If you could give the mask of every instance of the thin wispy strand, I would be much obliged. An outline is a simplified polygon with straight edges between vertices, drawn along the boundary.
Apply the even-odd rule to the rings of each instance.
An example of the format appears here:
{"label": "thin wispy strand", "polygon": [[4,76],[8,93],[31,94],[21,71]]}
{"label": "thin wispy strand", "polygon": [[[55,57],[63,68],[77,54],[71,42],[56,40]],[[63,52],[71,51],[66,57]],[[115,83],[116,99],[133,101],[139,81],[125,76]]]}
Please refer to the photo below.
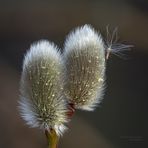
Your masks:
{"label": "thin wispy strand", "polygon": [[106,39],[105,43],[106,55],[106,59],[107,61],[110,56],[110,54],[113,54],[119,57],[124,59],[125,57],[126,59],[126,54],[125,56],[124,51],[128,51],[132,49],[131,48],[134,46],[132,45],[127,45],[122,43],[118,43],[119,38],[118,35],[118,29],[117,27],[112,31],[109,30],[109,26],[107,26],[106,29]]}

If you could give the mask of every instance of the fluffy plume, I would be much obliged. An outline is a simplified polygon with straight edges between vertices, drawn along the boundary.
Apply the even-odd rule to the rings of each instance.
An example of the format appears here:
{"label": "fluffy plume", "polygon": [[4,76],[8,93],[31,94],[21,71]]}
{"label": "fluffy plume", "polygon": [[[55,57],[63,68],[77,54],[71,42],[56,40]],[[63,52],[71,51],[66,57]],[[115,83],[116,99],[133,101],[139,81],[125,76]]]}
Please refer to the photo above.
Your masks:
{"label": "fluffy plume", "polygon": [[66,40],[64,48],[64,57],[66,69],[65,76],[66,82],[64,87],[64,91],[66,96],[69,101],[75,105],[75,108],[78,108],[86,110],[93,110],[96,105],[96,104],[100,103],[103,93],[105,65],[105,50],[103,42],[101,36],[89,25],[84,25],[83,27],[77,28],[72,32],[69,34]]}
{"label": "fluffy plume", "polygon": [[129,51],[133,45],[128,45],[120,43],[117,43],[118,39],[118,28],[116,27],[112,32],[109,30],[109,26],[106,27],[106,33],[107,31],[106,36],[106,43],[105,41],[106,47],[105,45],[106,53],[106,59],[107,61],[111,53],[112,54],[113,54],[121,58],[125,58],[126,57],[124,53],[122,52],[127,51]]}
{"label": "fluffy plume", "polygon": [[21,115],[28,125],[32,127],[39,127],[42,129],[50,131],[50,129],[54,129],[58,135],[62,133],[65,128],[64,124],[67,120],[66,115],[67,110],[66,107],[66,103],[63,98],[63,71],[64,69],[63,64],[60,53],[58,51],[57,47],[52,43],[43,40],[36,43],[32,45],[30,49],[27,53],[24,60],[23,66],[23,70],[21,78],[20,89],[21,94],[20,97],[20,107],[19,105]]}

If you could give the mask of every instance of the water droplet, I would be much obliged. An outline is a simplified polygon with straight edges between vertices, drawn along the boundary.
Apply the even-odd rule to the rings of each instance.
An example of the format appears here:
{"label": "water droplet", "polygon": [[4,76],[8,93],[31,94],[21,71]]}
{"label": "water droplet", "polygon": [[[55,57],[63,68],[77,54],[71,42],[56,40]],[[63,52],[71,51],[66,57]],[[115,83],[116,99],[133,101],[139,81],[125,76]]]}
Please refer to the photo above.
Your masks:
{"label": "water droplet", "polygon": [[91,95],[91,92],[88,92],[88,95]]}
{"label": "water droplet", "polygon": [[98,82],[103,82],[103,80],[104,79],[100,78],[99,77]]}
{"label": "water droplet", "polygon": [[88,87],[87,83],[85,86]]}
{"label": "water droplet", "polygon": [[40,68],[44,69],[47,67],[43,66]]}
{"label": "water droplet", "polygon": [[91,63],[91,60],[88,60],[89,63]]}

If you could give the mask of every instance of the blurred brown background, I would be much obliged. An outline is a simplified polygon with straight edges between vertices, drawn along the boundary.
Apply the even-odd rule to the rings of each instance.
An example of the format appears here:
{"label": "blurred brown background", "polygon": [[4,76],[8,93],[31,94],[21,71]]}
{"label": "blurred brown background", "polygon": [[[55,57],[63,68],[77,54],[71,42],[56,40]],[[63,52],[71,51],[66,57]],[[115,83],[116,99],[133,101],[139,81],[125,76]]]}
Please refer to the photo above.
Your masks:
{"label": "blurred brown background", "polygon": [[46,140],[44,135],[41,130],[28,128],[20,117],[17,109],[19,94],[19,81],[21,72],[21,68],[24,54],[29,47],[31,43],[40,39],[47,39],[53,41],[62,48],[65,37],[71,29],[80,25],[91,24],[104,35],[105,35],[107,25],[114,27],[118,26],[120,38],[121,41],[127,41],[124,43],[135,45],[131,52],[126,53],[129,57],[125,60],[121,59],[115,56],[111,56],[107,63],[106,80],[107,86],[105,96],[101,106],[96,109],[95,112],[86,112],[78,111],[69,125],[70,130],[61,138],[59,148],[143,148],[148,148],[148,99],[147,91],[148,93],[148,47],[148,0],[60,0],[0,0],[0,148],[46,148]]}

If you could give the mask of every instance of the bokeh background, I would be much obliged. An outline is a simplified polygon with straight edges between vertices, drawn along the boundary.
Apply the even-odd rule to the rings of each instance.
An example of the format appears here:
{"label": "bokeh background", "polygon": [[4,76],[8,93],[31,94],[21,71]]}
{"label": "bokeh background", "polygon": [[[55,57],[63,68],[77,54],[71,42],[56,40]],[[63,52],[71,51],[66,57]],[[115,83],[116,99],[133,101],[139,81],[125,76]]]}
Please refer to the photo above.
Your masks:
{"label": "bokeh background", "polygon": [[42,39],[47,39],[53,41],[62,49],[65,38],[69,31],[75,27],[86,24],[91,24],[105,36],[107,24],[108,25],[119,28],[120,41],[134,46],[130,52],[126,52],[127,58],[124,60],[112,55],[108,61],[107,61],[106,80],[107,85],[104,99],[101,105],[93,112],[87,112],[77,111],[69,125],[69,129],[60,141],[59,147],[62,148],[142,148],[148,148],[148,85],[148,4],[148,0],[62,0],[0,0],[0,148],[46,148],[46,140],[44,135],[41,130],[28,128],[20,117],[18,112],[19,84],[23,58],[24,54],[32,42]]}

